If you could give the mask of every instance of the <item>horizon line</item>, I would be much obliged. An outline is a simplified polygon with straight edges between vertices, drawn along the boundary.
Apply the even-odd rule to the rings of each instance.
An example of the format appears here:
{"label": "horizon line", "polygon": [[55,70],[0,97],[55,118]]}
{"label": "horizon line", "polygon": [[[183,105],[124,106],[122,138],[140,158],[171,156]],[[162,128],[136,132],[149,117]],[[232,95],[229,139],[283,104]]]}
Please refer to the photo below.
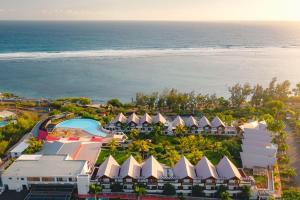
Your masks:
{"label": "horizon line", "polygon": [[251,22],[268,23],[293,22],[300,22],[300,18],[299,20],[146,20],[148,19],[142,20],[120,19],[97,19],[93,20],[85,19],[0,19],[0,22],[196,22],[213,23],[228,22],[239,23],[243,23],[243,22],[247,23]]}

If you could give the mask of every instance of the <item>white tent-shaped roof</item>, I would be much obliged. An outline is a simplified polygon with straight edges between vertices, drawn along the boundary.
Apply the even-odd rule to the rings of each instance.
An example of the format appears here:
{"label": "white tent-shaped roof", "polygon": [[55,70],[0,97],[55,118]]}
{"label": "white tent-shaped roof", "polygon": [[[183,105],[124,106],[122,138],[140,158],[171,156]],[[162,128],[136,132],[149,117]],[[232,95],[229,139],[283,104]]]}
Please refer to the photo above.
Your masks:
{"label": "white tent-shaped roof", "polygon": [[120,166],[112,156],[110,155],[100,166],[97,175],[98,177],[102,177],[105,176],[111,178],[117,177],[119,172]]}
{"label": "white tent-shaped roof", "polygon": [[201,178],[202,180],[206,179],[211,178],[217,179],[218,178],[218,174],[217,174],[215,166],[206,158],[208,157],[203,156],[201,160],[199,161],[195,167],[196,173],[197,173],[197,177]]}
{"label": "white tent-shaped roof", "polygon": [[211,125],[208,119],[204,116],[199,120],[198,126],[199,125],[200,128],[205,128],[203,127],[210,126],[211,128]]}
{"label": "white tent-shaped roof", "polygon": [[161,164],[152,156],[151,156],[143,163],[142,170],[142,176],[146,178],[153,177],[157,179],[163,176],[164,170]]}
{"label": "white tent-shaped roof", "polygon": [[152,123],[152,117],[147,113],[146,113],[141,117],[140,122],[140,124],[142,124],[146,122],[150,124]]}
{"label": "white tent-shaped roof", "polygon": [[134,122],[136,124],[140,123],[139,122],[139,117],[134,113],[133,113],[128,117],[127,122],[128,123]]}
{"label": "white tent-shaped roof", "polygon": [[120,172],[120,177],[124,178],[127,177],[127,176],[135,179],[139,177],[140,175],[140,171],[141,167],[139,163],[135,160],[133,156],[132,155],[122,164]]}
{"label": "white tent-shaped roof", "polygon": [[166,123],[166,119],[162,116],[164,115],[162,115],[159,113],[153,117],[152,122],[155,124],[160,123],[165,124]]}
{"label": "white tent-shaped roof", "polygon": [[178,115],[173,121],[172,124],[173,127],[176,127],[180,125],[184,126],[185,124],[182,118]]}
{"label": "white tent-shaped roof", "polygon": [[221,126],[225,127],[225,125],[222,121],[217,115],[212,121],[211,123],[212,127],[217,128]]}
{"label": "white tent-shaped roof", "polygon": [[123,114],[124,113],[119,113],[112,121],[112,123],[117,123],[118,122],[125,123],[127,119]]}
{"label": "white tent-shaped roof", "polygon": [[194,167],[186,158],[184,155],[177,163],[174,167],[173,170],[174,175],[178,177],[181,179],[188,177],[194,179],[196,176],[195,172]]}
{"label": "white tent-shaped roof", "polygon": [[191,117],[187,118],[186,122],[185,120],[185,125],[188,127],[197,126],[198,128],[198,123],[197,122],[193,116],[189,116]]}
{"label": "white tent-shaped roof", "polygon": [[226,157],[228,156],[224,156],[221,160],[216,167],[217,171],[218,174],[220,178],[229,179],[236,178],[241,179],[241,175],[239,171],[235,165]]}

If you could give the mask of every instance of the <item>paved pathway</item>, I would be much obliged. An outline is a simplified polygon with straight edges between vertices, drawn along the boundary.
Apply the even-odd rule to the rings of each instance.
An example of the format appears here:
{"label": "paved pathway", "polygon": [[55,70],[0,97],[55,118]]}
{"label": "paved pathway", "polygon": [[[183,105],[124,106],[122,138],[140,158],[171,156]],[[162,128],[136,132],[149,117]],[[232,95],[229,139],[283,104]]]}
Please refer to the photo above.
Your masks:
{"label": "paved pathway", "polygon": [[297,135],[287,126],[286,130],[288,134],[287,142],[288,146],[288,150],[287,153],[289,157],[291,162],[290,161],[291,166],[295,168],[297,175],[294,182],[296,187],[300,188],[300,136]]}

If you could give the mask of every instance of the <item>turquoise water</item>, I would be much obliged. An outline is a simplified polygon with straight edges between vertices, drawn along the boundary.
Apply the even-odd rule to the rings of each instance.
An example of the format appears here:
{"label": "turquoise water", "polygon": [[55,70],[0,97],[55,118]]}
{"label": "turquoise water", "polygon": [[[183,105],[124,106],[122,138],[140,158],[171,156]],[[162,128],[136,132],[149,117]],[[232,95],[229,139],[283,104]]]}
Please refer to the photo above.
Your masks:
{"label": "turquoise water", "polygon": [[5,121],[0,121],[0,127],[3,127],[7,125],[9,123]]}
{"label": "turquoise water", "polygon": [[97,136],[105,137],[106,135],[107,134],[103,132],[98,128],[100,128],[100,124],[98,121],[90,119],[71,119],[62,122],[56,125],[56,127],[65,128],[78,128],[90,133],[91,134]]}

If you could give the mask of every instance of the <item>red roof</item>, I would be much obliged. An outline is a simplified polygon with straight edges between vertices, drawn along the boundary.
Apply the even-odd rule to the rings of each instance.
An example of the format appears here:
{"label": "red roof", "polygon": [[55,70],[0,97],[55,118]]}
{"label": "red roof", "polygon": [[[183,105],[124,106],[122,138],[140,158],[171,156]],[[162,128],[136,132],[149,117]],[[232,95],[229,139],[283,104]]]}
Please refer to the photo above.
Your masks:
{"label": "red roof", "polygon": [[52,136],[49,136],[49,134],[46,138],[47,141],[55,141],[60,139],[60,138]]}
{"label": "red roof", "polygon": [[77,137],[69,137],[68,140],[75,141],[80,139]]}

